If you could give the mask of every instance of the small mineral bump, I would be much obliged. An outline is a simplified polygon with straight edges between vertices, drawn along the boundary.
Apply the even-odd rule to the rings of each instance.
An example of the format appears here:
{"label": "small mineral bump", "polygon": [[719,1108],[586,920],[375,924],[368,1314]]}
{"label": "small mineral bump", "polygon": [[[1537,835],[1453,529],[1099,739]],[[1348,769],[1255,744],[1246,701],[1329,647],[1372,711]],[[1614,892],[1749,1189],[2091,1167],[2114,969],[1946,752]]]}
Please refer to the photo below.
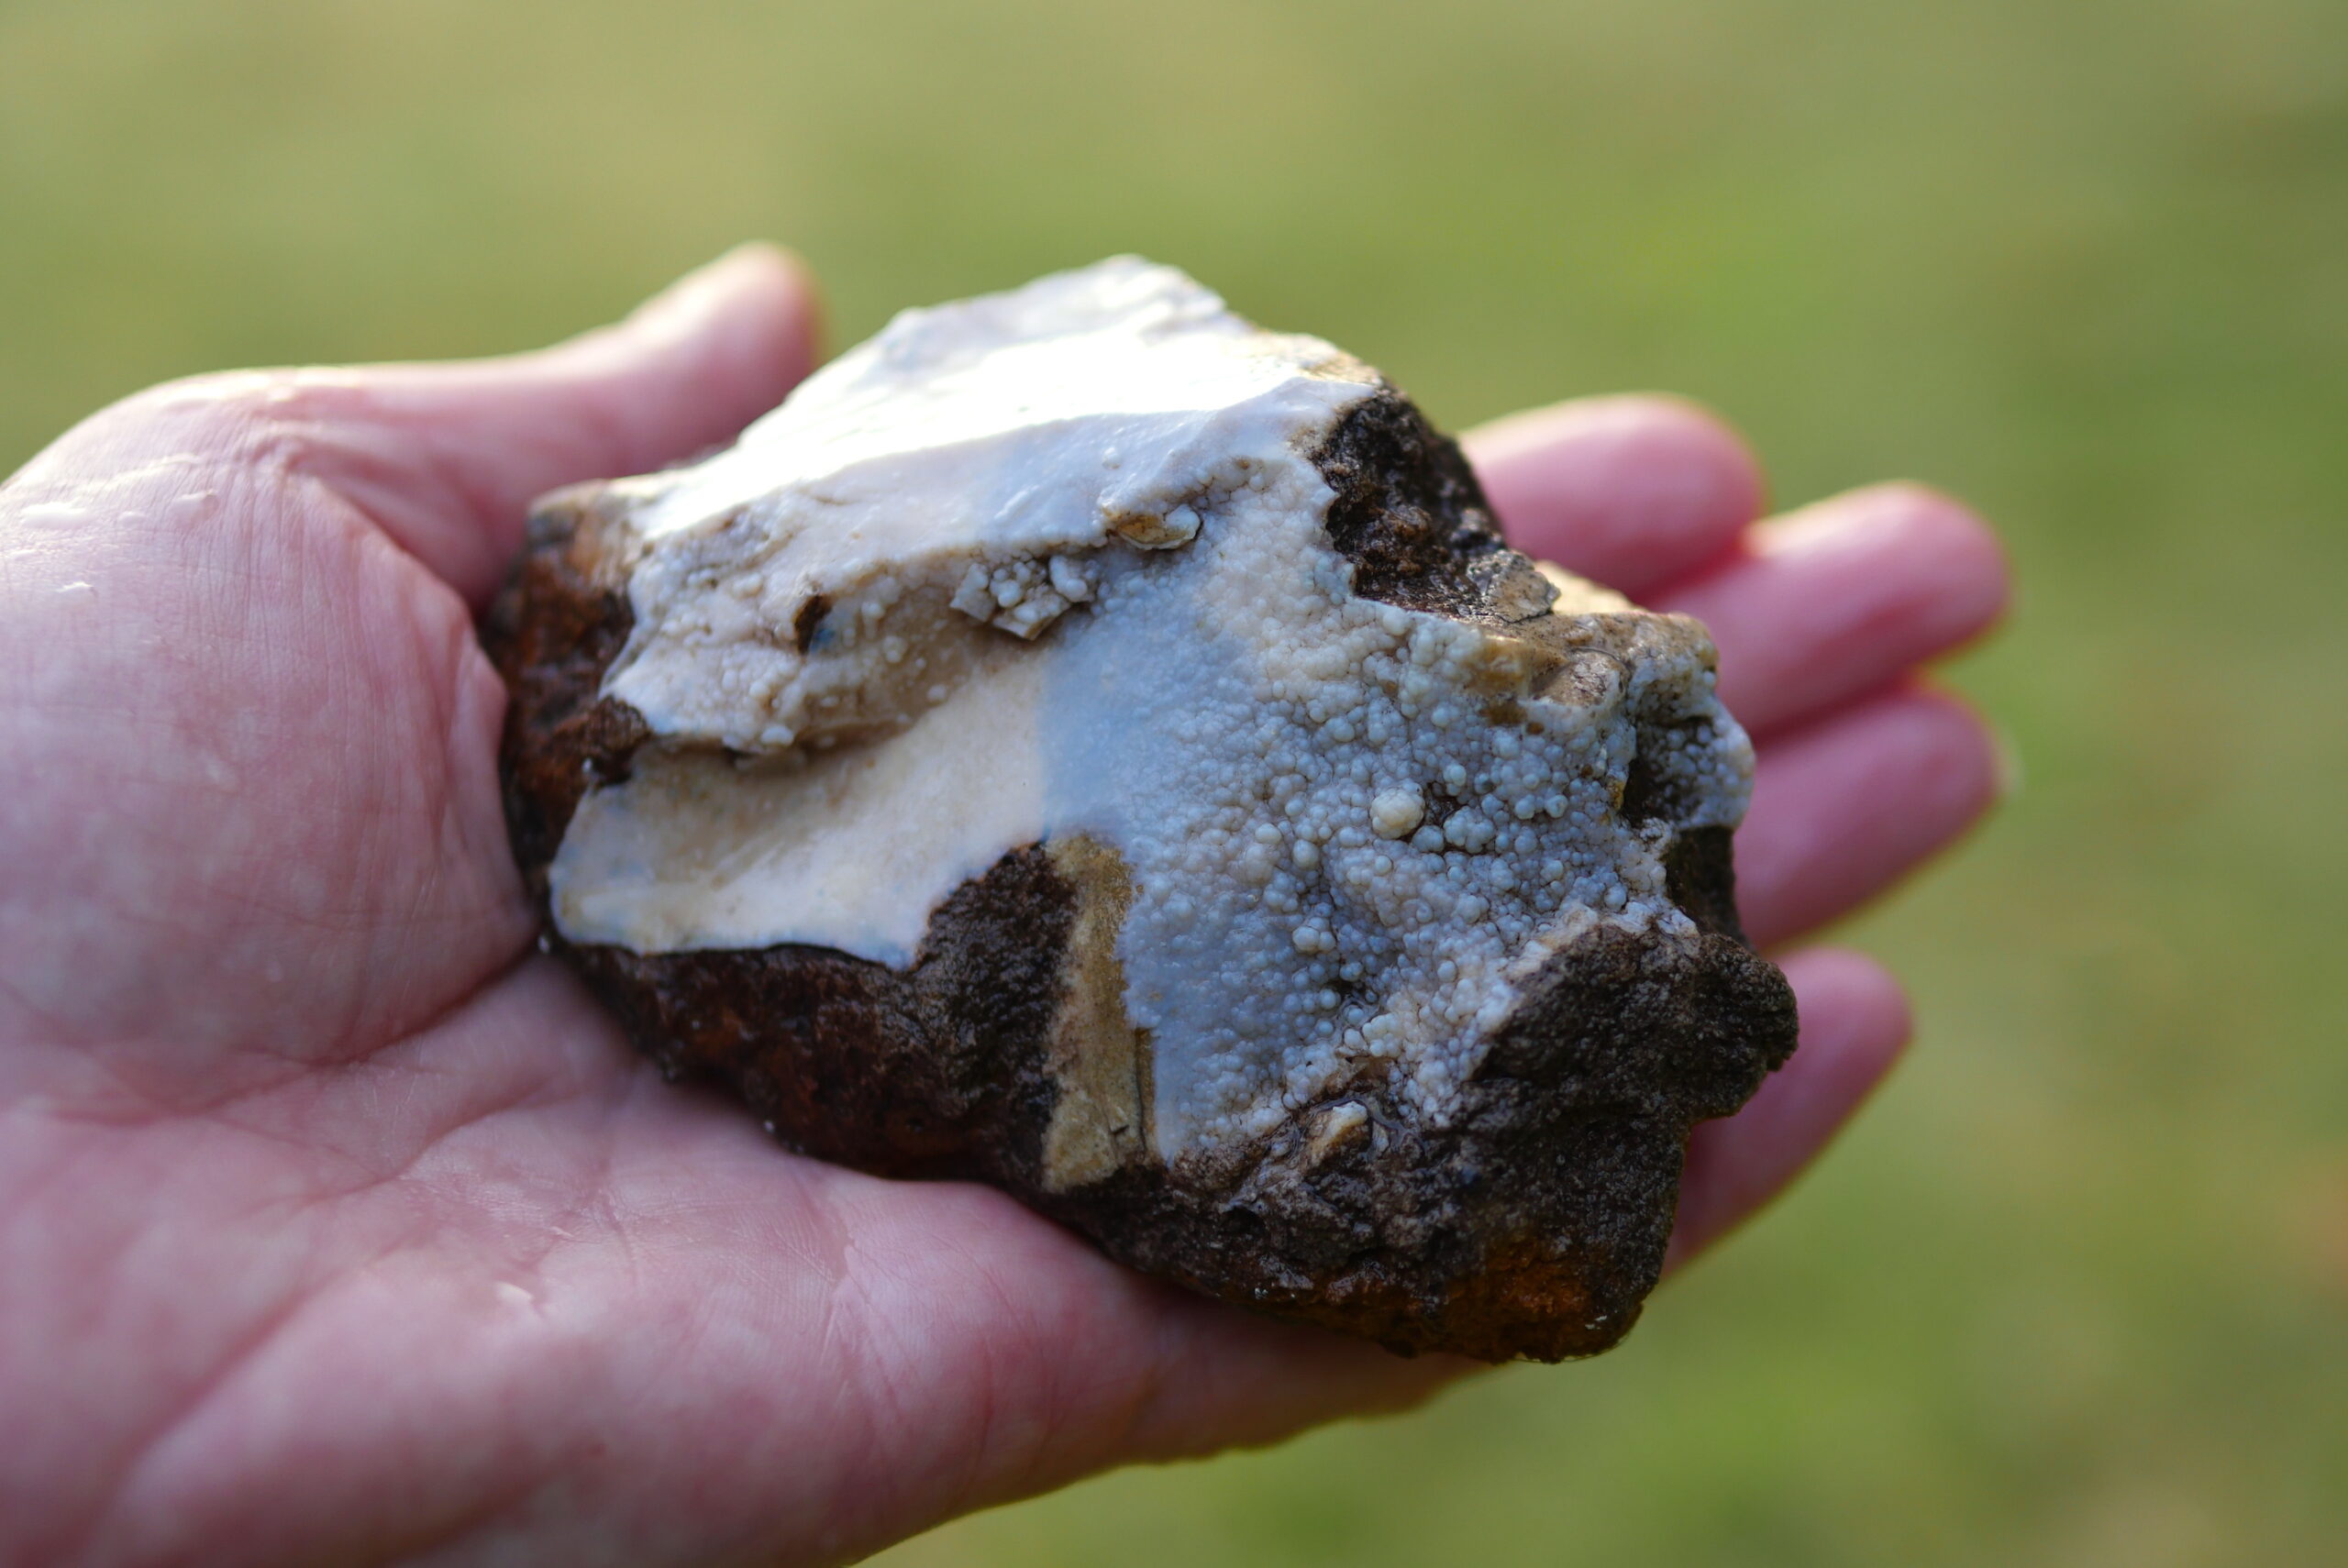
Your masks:
{"label": "small mineral bump", "polygon": [[886,1174],[992,1181],[1137,1266],[1252,1308],[1415,1349],[1550,1359],[1602,1350],[1628,1329],[1660,1267],[1689,1126],[1734,1110],[1792,1046],[1791,997],[1736,929],[1728,843],[1750,794],[1751,748],[1713,694],[1712,647],[1699,624],[1651,613],[1505,548],[1460,454],[1378,374],[1321,340],[1261,332],[1176,271],[1122,258],[1007,293],[903,315],[702,465],[551,495],[485,630],[513,694],[504,759],[514,845],[563,954],[664,1066],[727,1086],[794,1148]]}
{"label": "small mineral bump", "polygon": [[1419,824],[1423,815],[1423,802],[1417,790],[1405,788],[1382,790],[1371,801],[1370,816],[1373,829],[1380,838],[1394,839],[1408,836]]}

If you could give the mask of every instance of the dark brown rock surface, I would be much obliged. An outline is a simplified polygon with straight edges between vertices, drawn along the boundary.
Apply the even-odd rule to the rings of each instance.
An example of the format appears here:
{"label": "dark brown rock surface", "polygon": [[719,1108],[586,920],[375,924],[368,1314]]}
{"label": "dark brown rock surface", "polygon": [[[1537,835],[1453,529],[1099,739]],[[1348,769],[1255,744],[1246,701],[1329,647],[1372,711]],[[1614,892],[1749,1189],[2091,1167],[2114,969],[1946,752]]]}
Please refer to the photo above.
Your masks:
{"label": "dark brown rock surface", "polygon": [[[734,1093],[796,1150],[890,1176],[972,1178],[1005,1187],[1131,1264],[1221,1297],[1410,1350],[1552,1360],[1604,1351],[1626,1332],[1660,1272],[1689,1126],[1733,1111],[1792,1048],[1795,1009],[1778,971],[1745,949],[1735,926],[1726,829],[1685,834],[1671,862],[1673,900],[1703,929],[1692,938],[1637,938],[1606,930],[1559,955],[1501,1029],[1447,1126],[1416,1126],[1376,1064],[1275,1132],[1172,1165],[1121,1156],[1106,1179],[1059,1189],[1046,1177],[1045,1143],[1065,1077],[1052,1071],[1053,1032],[1070,997],[1071,940],[1087,891],[1041,845],[1013,853],[937,911],[917,962],[904,971],[809,945],[638,955],[618,947],[553,943],[663,1067]],[[516,855],[543,904],[547,867],[579,796],[592,783],[623,777],[645,728],[631,710],[596,692],[630,625],[614,518],[591,490],[552,499],[533,521],[527,547],[483,632],[512,695],[504,755],[508,817]],[[1510,618],[1486,583],[1527,569],[1500,544],[1457,452],[1390,391],[1370,401],[1318,455],[1346,504],[1331,535],[1364,568],[1365,593],[1454,615]],[[1125,1109],[1146,1121],[1139,1070]],[[1110,1129],[1139,1155],[1144,1128]]]}
{"label": "dark brown rock surface", "polygon": [[[629,575],[643,554],[643,481],[579,487],[545,500],[482,636],[512,694],[502,760],[513,850],[548,919],[548,940],[667,1071],[736,1096],[794,1150],[892,1177],[974,1179],[1002,1187],[1137,1268],[1268,1313],[1415,1351],[1552,1360],[1604,1351],[1629,1330],[1661,1268],[1689,1127],[1736,1110],[1793,1047],[1795,1006],[1781,975],[1744,946],[1734,911],[1730,835],[1743,739],[1710,697],[1709,643],[1693,622],[1639,612],[1509,551],[1461,455],[1395,390],[1322,347],[1304,362],[1338,414],[1296,450],[1332,495],[1319,525],[1354,597],[1488,629],[1494,653],[1470,670],[1483,724],[1542,734],[1534,706],[1570,728],[1612,714],[1588,800],[1653,856],[1641,901],[1570,911],[1549,892],[1538,908],[1577,916],[1507,989],[1505,1016],[1479,1022],[1468,1072],[1433,1102],[1408,1051],[1357,1052],[1243,1132],[1168,1139],[1161,1126],[1160,1043],[1130,1013],[1128,951],[1138,885],[1120,846],[1074,830],[1013,845],[936,905],[908,960],[894,964],[807,942],[636,947],[566,937],[548,876],[583,798],[626,783],[663,747],[736,755],[703,731],[665,731],[607,690],[637,621]],[[1050,617],[1115,613],[1091,596],[1101,571],[1176,569],[1201,522],[1168,508],[1112,522],[1136,548],[1125,568],[1011,563],[1027,587],[954,604],[967,614],[933,651],[969,667],[1063,634]],[[1401,829],[1350,841],[1444,870],[1486,847],[1444,835],[1479,814],[1498,820],[1502,850],[1517,826],[1486,780],[1455,768],[1412,785]],[[766,645],[813,666],[847,601],[814,591],[781,604]],[[1381,976],[1331,963],[1312,972],[1323,1016],[1366,1017]],[[1123,261],[1069,277],[1129,291],[1135,277],[1192,308],[1204,293],[1176,275]],[[1068,591],[1033,622],[996,606],[1049,583]],[[849,746],[888,731],[887,708],[866,706]],[[1247,525],[1201,498],[1210,530]],[[1329,936],[1301,925],[1288,965]]]}

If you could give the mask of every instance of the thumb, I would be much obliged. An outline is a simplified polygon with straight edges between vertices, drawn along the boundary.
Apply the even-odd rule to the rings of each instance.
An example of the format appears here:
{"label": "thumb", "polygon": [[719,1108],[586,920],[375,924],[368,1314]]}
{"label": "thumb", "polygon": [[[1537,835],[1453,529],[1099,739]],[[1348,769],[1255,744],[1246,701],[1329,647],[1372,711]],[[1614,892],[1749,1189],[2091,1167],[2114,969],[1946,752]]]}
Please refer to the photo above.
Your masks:
{"label": "thumb", "polygon": [[[490,596],[520,540],[531,499],[563,483],[654,469],[729,439],[804,376],[814,362],[819,314],[814,285],[802,262],[772,245],[747,245],[687,275],[619,322],[542,350],[483,360],[227,373],[161,386],[92,423],[104,425],[124,416],[167,440],[184,439],[191,423],[235,457],[278,462],[333,490],[478,608]],[[107,435],[138,445],[140,435],[117,425]]]}
{"label": "thumb", "polygon": [[619,323],[536,353],[474,362],[387,366],[353,370],[322,413],[332,427],[311,444],[305,468],[343,494],[476,605],[491,593],[518,542],[531,499],[562,483],[653,469],[728,439],[782,397],[812,367],[817,333],[815,289],[802,264],[774,246],[745,246],[679,281]]}

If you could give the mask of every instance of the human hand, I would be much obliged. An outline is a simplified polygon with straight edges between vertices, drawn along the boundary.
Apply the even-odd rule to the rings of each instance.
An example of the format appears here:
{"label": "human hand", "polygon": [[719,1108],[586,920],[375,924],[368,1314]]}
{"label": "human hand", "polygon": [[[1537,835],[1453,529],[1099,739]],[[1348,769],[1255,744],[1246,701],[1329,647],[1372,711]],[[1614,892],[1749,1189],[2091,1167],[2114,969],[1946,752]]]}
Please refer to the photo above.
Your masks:
{"label": "human hand", "polygon": [[[809,284],[779,253],[749,248],[699,272],[619,326],[536,355],[475,364],[229,374],[160,387],[92,417],[0,488],[0,1562],[821,1562],[861,1554],[950,1516],[1124,1463],[1267,1441],[1333,1416],[1408,1406],[1463,1369],[1268,1321],[1130,1274],[1004,1196],[971,1186],[889,1183],[781,1153],[738,1112],[665,1086],[564,971],[533,953],[534,919],[507,852],[495,763],[504,696],[471,629],[517,543],[529,498],[563,481],[652,469],[732,436],[809,368],[814,330]],[[1978,723],[1912,670],[1992,621],[2005,594],[1996,547],[1954,503],[1912,489],[1866,490],[1757,526],[1760,483],[1741,445],[1686,405],[1642,397],[1571,404],[1503,422],[1467,444],[1522,547],[1713,625],[1726,699],[1761,743],[1760,783],[1738,850],[1747,927],[1772,949],[1851,909],[1960,833],[1993,796],[1995,763]],[[1784,958],[1804,1014],[1801,1048],[1738,1117],[1698,1130],[1673,1255],[1684,1257],[1763,1203],[1812,1155],[1889,1065],[1909,1028],[1895,983],[1857,955],[1814,950]]]}

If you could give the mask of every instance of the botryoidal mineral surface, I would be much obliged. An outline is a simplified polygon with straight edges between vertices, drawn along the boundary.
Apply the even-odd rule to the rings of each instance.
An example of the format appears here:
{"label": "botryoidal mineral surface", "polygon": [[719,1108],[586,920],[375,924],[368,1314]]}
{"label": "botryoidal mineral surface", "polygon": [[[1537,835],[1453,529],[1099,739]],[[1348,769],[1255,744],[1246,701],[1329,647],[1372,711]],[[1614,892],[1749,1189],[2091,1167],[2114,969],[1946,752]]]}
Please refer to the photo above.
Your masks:
{"label": "botryoidal mineral surface", "polygon": [[1792,1048],[1796,1014],[1783,977],[1744,944],[1732,898],[1731,836],[1750,795],[1751,746],[1715,697],[1711,643],[1694,620],[1654,613],[1506,548],[1459,451],[1375,371],[1318,339],[1260,331],[1180,272],[1127,258],[899,317],[697,467],[572,488],[546,498],[484,635],[512,693],[504,759],[512,843],[561,953],[665,1069],[730,1090],[793,1149],[882,1175],[992,1182],[1134,1266],[1248,1307],[1415,1350],[1551,1360],[1604,1350],[1628,1331],[1660,1269],[1691,1123],[1733,1111]]}

